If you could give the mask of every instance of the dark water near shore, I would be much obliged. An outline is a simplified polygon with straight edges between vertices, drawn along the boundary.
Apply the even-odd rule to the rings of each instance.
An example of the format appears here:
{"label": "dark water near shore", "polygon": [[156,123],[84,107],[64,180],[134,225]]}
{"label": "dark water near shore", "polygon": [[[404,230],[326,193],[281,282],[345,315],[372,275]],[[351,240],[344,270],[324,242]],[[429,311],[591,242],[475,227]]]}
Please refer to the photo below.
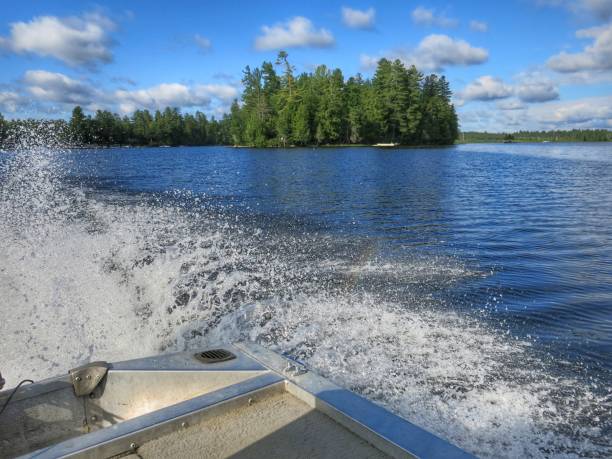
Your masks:
{"label": "dark water near shore", "polygon": [[[0,312],[11,315],[0,331],[18,337],[7,355],[13,366],[28,347],[30,366],[11,376],[26,377],[34,371],[54,373],[83,358],[128,358],[155,352],[196,347],[223,339],[251,339],[301,358],[320,372],[478,454],[488,457],[610,457],[612,450],[612,146],[608,144],[519,144],[515,145],[469,145],[440,149],[377,149],[363,148],[268,150],[217,148],[111,149],[40,153],[24,164],[12,154],[0,156],[3,267],[0,271],[0,293],[7,299]],[[57,346],[58,338],[75,344]]]}

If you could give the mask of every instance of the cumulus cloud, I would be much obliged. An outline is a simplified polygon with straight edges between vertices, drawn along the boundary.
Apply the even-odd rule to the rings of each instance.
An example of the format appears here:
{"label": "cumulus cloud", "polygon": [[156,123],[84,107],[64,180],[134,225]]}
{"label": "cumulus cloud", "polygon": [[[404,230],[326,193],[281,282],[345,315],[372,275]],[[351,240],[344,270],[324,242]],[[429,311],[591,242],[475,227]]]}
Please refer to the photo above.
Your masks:
{"label": "cumulus cloud", "polygon": [[255,44],[255,48],[261,51],[297,47],[328,47],[333,46],[335,41],[333,35],[327,29],[321,28],[317,29],[308,18],[297,16],[283,23],[279,23],[273,26],[262,26],[262,35],[256,37]]}
{"label": "cumulus cloud", "polygon": [[206,52],[210,51],[212,47],[212,43],[211,43],[210,39],[209,39],[198,34],[197,33],[194,37],[194,41],[195,43],[201,51]]}
{"label": "cumulus cloud", "polygon": [[238,95],[238,91],[234,86],[213,84],[189,86],[178,83],[163,83],[146,89],[130,90],[118,90],[114,92],[112,97],[119,107],[122,112],[129,113],[139,108],[145,108],[153,110],[168,107],[180,107],[184,108],[203,107],[209,107],[213,99],[217,99],[226,102],[230,101]]}
{"label": "cumulus cloud", "polygon": [[225,102],[230,102],[234,100],[238,95],[238,91],[236,87],[232,85],[226,84],[202,84],[194,86],[195,93],[200,96],[205,97],[215,98]]}
{"label": "cumulus cloud", "polygon": [[466,66],[484,63],[488,58],[488,51],[482,48],[474,47],[464,40],[457,40],[445,35],[433,34],[424,38],[420,43],[412,56],[414,63],[419,67],[438,71],[447,66]]}
{"label": "cumulus cloud", "polygon": [[445,28],[458,26],[458,21],[455,19],[446,17],[443,13],[438,14],[435,10],[426,8],[421,6],[419,6],[413,10],[411,14],[412,21],[416,24],[420,25],[444,27]]}
{"label": "cumulus cloud", "polygon": [[479,100],[480,101],[490,101],[509,97],[513,94],[513,90],[511,86],[505,84],[501,79],[487,75],[478,78],[474,81],[466,86],[459,94],[460,98],[467,101]]}
{"label": "cumulus cloud", "polygon": [[480,64],[486,62],[488,58],[488,52],[485,48],[474,47],[464,40],[454,39],[446,35],[437,34],[433,34],[424,38],[415,49],[398,49],[383,53],[379,56],[371,56],[363,53],[360,57],[361,64],[363,68],[368,69],[373,68],[381,57],[385,57],[389,59],[399,59],[407,65],[414,65],[420,69],[430,71],[440,71],[449,66],[467,66]]}
{"label": "cumulus cloud", "polygon": [[114,22],[101,14],[92,13],[77,17],[60,18],[53,16],[44,16],[36,17],[28,22],[15,22],[10,25],[10,35],[6,37],[0,37],[0,46],[7,50],[21,54],[34,54],[45,57],[54,57],[71,66],[85,66],[92,67],[99,63],[106,63],[112,61],[112,53],[110,49],[112,41],[108,33],[115,28]]}
{"label": "cumulus cloud", "polygon": [[593,127],[612,127],[612,96],[598,97],[580,99],[571,101],[555,102],[533,106],[530,110],[529,114],[531,118],[554,127],[566,128]]}
{"label": "cumulus cloud", "polygon": [[540,103],[558,99],[559,97],[558,89],[556,83],[543,75],[535,74],[528,74],[526,75],[521,75],[515,89],[515,93],[520,100],[524,102],[535,103],[533,102]]}
{"label": "cumulus cloud", "polygon": [[473,110],[460,110],[459,117],[464,130],[484,130],[501,132],[520,129],[533,130],[568,129],[612,128],[612,96],[579,99],[570,101],[560,101],[550,102],[512,109],[504,109],[500,110],[481,108]]}
{"label": "cumulus cloud", "polygon": [[562,52],[550,58],[547,63],[548,67],[558,72],[569,73],[578,72],[588,70],[608,70],[612,69],[612,23],[606,25],[592,28],[578,30],[575,35],[579,38],[592,39],[592,43],[585,47],[583,51],[576,53],[572,53]]}
{"label": "cumulus cloud", "polygon": [[479,32],[483,32],[483,33],[488,31],[488,25],[486,22],[482,21],[475,20],[471,20],[469,26],[470,24],[470,29],[473,31]]}
{"label": "cumulus cloud", "polygon": [[25,99],[19,94],[13,91],[0,91],[0,108],[4,111],[9,112],[13,112],[17,111],[19,107],[23,106],[25,103]]}
{"label": "cumulus cloud", "polygon": [[433,34],[424,38],[411,56],[411,60],[418,67],[435,70],[440,70],[444,67],[449,66],[466,66],[480,64],[484,62],[488,59],[488,53],[485,49],[471,46],[467,41],[454,39],[446,35]]}
{"label": "cumulus cloud", "polygon": [[[164,83],[147,88],[137,89],[128,89],[104,90],[87,81],[76,80],[63,74],[41,70],[31,70],[26,72],[21,81],[26,92],[39,102],[61,104],[69,108],[75,105],[80,105],[90,110],[101,109],[118,110],[124,113],[130,113],[137,109],[162,109],[168,106],[183,108],[192,108],[197,107],[205,109],[223,107],[227,106],[232,100],[238,96],[238,90],[235,86],[226,84],[202,84],[188,85],[177,83]],[[8,104],[10,100],[7,96],[0,99],[0,106],[4,106],[3,99]]]}
{"label": "cumulus cloud", "polygon": [[353,28],[362,29],[370,29],[374,28],[375,18],[375,9],[371,8],[364,10],[353,9],[349,7],[342,7],[342,17],[343,23],[349,27]]}
{"label": "cumulus cloud", "polygon": [[185,85],[177,83],[163,83],[146,89],[128,90],[118,90],[114,92],[113,97],[118,102],[122,112],[132,112],[138,108],[159,109],[168,106],[181,106],[208,105],[211,100],[198,97],[195,98],[189,88]]}
{"label": "cumulus cloud", "polygon": [[[466,86],[463,90],[458,93],[458,97],[460,101],[491,101],[508,98],[515,95],[521,102],[534,103],[540,103],[558,99],[559,95],[556,84],[551,80],[545,76],[539,73],[524,73],[516,77],[516,84],[512,85],[505,83],[499,78],[487,75],[478,78]],[[499,108],[509,109],[509,104]]]}
{"label": "cumulus cloud", "polygon": [[25,73],[23,80],[28,92],[35,98],[42,101],[63,103],[66,104],[74,104],[87,105],[97,98],[101,98],[104,95],[89,84],[70,78],[63,74],[41,70],[30,70]]}

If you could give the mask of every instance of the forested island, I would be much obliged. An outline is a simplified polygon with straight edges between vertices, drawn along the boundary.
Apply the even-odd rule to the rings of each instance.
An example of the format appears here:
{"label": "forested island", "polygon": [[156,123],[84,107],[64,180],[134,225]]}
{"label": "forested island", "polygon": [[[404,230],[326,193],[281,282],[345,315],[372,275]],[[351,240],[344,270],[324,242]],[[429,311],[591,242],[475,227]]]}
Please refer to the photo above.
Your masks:
{"label": "forested island", "polygon": [[[296,75],[286,52],[281,50],[275,63],[267,62],[256,68],[245,67],[242,78],[243,88],[241,101],[235,100],[231,106],[230,112],[220,119],[208,118],[201,112],[182,114],[179,109],[170,107],[152,113],[147,110],[137,110],[130,116],[122,116],[103,110],[97,110],[94,115],[86,114],[81,107],[74,107],[70,121],[57,120],[53,124],[68,145],[120,145],[143,146],[176,145],[234,145],[264,147],[286,147],[291,146],[389,143],[407,145],[446,145],[454,143],[458,135],[458,120],[451,99],[451,91],[446,77],[433,74],[425,76],[413,66],[407,69],[400,61],[380,60],[372,79],[365,79],[359,74],[346,79],[340,69],[332,70],[321,64],[314,72]],[[5,144],[15,143],[23,127],[33,126],[41,120],[19,120],[3,121],[0,116],[0,140]]]}

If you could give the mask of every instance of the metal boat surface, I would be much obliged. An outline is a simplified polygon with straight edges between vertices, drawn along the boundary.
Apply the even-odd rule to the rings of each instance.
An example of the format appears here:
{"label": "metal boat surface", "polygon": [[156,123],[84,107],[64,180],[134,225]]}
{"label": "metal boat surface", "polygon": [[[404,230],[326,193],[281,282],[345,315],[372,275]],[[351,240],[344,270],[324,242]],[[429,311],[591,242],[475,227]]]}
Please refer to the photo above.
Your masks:
{"label": "metal boat surface", "polygon": [[[472,458],[468,453],[348,390],[342,388],[311,371],[302,364],[252,343],[236,343],[216,350],[170,354],[116,363],[95,362],[70,371],[68,375],[52,378],[19,388],[0,417],[0,457],[55,458],[62,457],[97,458],[122,457],[147,458],[170,457],[228,457],[239,458],[262,457],[305,458],[317,457],[342,458]],[[12,390],[0,392],[0,407],[4,404]]]}

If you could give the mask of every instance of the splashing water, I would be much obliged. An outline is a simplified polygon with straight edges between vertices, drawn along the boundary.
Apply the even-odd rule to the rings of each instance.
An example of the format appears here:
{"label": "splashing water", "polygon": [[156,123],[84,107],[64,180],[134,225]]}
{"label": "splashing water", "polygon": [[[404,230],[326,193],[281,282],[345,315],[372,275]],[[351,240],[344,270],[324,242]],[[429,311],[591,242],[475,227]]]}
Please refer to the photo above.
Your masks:
{"label": "splashing water", "polygon": [[304,231],[295,226],[280,228],[273,222],[244,217],[210,206],[198,197],[185,192],[146,196],[97,191],[69,184],[65,177],[69,154],[58,155],[56,148],[23,148],[0,159],[0,297],[3,374],[11,383],[25,377],[41,378],[62,372],[85,361],[94,359],[119,360],[237,340],[252,340],[300,359],[321,374],[482,457],[609,457],[612,453],[610,422],[612,403],[610,391],[599,383],[558,374],[528,341],[514,339],[475,317],[451,311],[437,291],[480,273],[463,266],[458,260],[432,256],[381,261],[372,256],[371,242]]}

